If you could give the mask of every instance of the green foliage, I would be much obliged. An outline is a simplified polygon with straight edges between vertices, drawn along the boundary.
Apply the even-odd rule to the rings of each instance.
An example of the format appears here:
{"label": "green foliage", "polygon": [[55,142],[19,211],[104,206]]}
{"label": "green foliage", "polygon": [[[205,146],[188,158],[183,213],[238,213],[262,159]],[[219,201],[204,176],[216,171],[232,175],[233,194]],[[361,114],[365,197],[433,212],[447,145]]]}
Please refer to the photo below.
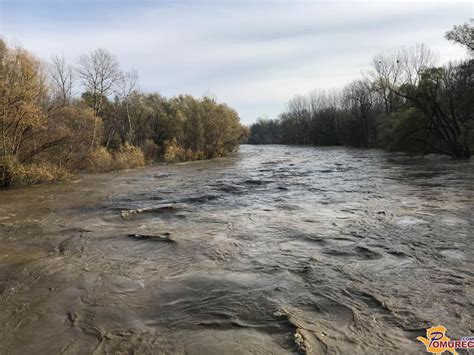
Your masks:
{"label": "green foliage", "polygon": [[419,110],[427,120],[430,132],[433,131],[437,138],[436,146],[427,141],[425,142],[436,152],[448,154],[458,158],[470,157],[469,137],[472,133],[472,123],[474,119],[474,104],[473,100],[474,82],[473,74],[474,66],[474,60],[468,60],[455,65],[451,64],[444,67],[426,69],[421,75],[418,85],[405,85],[400,88],[399,94],[406,98],[411,105]]}
{"label": "green foliage", "polygon": [[429,122],[425,116],[415,108],[410,107],[395,113],[391,122],[394,122],[394,126],[391,130],[387,130],[385,140],[386,144],[385,147],[392,151],[404,151],[410,153],[415,153],[419,152],[426,153],[430,152],[430,144],[432,144],[433,138],[433,132],[429,127]]}

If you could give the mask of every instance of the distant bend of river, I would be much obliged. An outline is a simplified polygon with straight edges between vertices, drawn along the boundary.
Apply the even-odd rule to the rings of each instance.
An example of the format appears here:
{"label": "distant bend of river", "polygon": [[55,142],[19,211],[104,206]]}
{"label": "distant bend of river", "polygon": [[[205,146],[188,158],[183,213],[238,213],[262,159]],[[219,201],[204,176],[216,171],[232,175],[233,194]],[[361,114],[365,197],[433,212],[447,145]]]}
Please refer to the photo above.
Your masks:
{"label": "distant bend of river", "polygon": [[242,145],[239,151],[228,158],[84,176],[77,182],[0,191],[0,354],[41,354],[166,353],[170,354],[327,353],[421,353],[425,348],[415,339],[431,325],[445,325],[452,340],[473,334],[473,299],[474,163],[438,156],[414,157],[375,150],[332,148]]}

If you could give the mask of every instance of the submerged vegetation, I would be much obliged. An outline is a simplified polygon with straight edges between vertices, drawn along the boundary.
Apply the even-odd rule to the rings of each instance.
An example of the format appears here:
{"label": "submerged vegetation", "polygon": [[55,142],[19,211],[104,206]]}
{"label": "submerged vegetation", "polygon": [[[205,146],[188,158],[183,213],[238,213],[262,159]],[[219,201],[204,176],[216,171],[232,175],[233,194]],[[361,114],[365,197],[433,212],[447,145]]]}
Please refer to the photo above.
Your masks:
{"label": "submerged vegetation", "polygon": [[[75,67],[68,65],[63,57],[53,57],[52,63],[44,64],[28,51],[20,47],[10,48],[4,40],[0,41],[0,187],[64,180],[76,172],[82,170],[98,172],[138,167],[152,161],[186,161],[224,156],[236,148],[246,131],[240,123],[238,113],[228,106],[208,97],[198,99],[188,95],[183,95],[168,99],[156,93],[142,93],[137,88],[137,76],[135,72],[124,73],[113,55],[101,48],[81,57]],[[74,94],[79,90],[84,92],[79,96]]]}
{"label": "submerged vegetation", "polygon": [[288,103],[287,108],[277,119],[260,119],[252,125],[249,143],[256,144],[282,143],[287,144],[342,145],[362,147],[374,147],[418,153],[438,153],[450,155],[457,158],[468,158],[474,148],[474,62],[472,58],[474,51],[474,29],[468,24],[456,26],[445,35],[448,40],[465,47],[469,54],[469,58],[462,61],[442,66],[436,66],[437,55],[423,44],[375,56],[371,63],[371,71],[362,78],[349,83],[341,90],[315,92],[308,96],[297,96]]}

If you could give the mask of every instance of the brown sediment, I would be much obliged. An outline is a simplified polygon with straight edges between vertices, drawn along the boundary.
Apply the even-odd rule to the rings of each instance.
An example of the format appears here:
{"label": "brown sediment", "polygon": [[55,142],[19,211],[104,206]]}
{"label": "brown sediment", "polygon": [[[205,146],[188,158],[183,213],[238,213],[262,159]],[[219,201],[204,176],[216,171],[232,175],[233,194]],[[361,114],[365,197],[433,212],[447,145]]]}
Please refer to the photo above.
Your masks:
{"label": "brown sediment", "polygon": [[113,353],[163,353],[167,354],[236,353],[313,354],[416,353],[423,349],[416,340],[430,324],[439,323],[447,327],[453,339],[471,333],[472,315],[472,244],[474,187],[472,162],[457,162],[441,157],[415,158],[373,150],[271,146],[243,146],[239,153],[229,158],[190,164],[148,167],[141,170],[82,176],[81,181],[52,186],[41,186],[0,192],[0,354]]}

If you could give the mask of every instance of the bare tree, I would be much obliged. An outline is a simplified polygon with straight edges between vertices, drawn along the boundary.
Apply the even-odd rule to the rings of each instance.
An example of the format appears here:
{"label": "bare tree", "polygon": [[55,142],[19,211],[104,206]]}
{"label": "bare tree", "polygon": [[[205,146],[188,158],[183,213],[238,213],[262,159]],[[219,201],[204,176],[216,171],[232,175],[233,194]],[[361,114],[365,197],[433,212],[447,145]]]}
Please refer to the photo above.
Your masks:
{"label": "bare tree", "polygon": [[127,139],[131,142],[134,135],[134,127],[133,127],[130,107],[132,94],[136,88],[138,81],[138,74],[136,70],[131,71],[123,74],[121,78],[117,82],[117,95],[121,100],[125,107],[125,111],[128,125],[128,130]]}
{"label": "bare tree", "polygon": [[[93,110],[94,115],[99,116],[103,107],[105,100],[113,91],[115,85],[123,76],[119,68],[119,64],[117,60],[112,54],[105,50],[99,48],[88,54],[80,57],[77,71],[81,79],[84,86],[91,97],[92,101],[91,105]],[[95,128],[91,142],[91,149],[93,149],[96,143],[97,130]]]}
{"label": "bare tree", "polygon": [[104,99],[113,92],[114,86],[122,77],[122,74],[119,68],[119,64],[116,58],[106,50],[99,48],[90,53],[80,57],[77,70],[78,74],[81,79],[84,86],[91,95],[93,101],[92,106],[95,115],[99,115],[104,103]]}
{"label": "bare tree", "polygon": [[309,134],[311,122],[311,117],[309,101],[305,96],[297,95],[292,99],[288,102],[287,106],[288,112],[290,112],[293,119],[296,124],[296,138],[297,144],[310,144]]}
{"label": "bare tree", "polygon": [[369,75],[373,78],[374,87],[381,97],[384,103],[384,107],[387,114],[392,113],[395,109],[396,96],[393,94],[392,89],[400,83],[403,74],[403,70],[400,51],[393,51],[388,53],[378,55],[373,57],[371,65],[373,69]]}
{"label": "bare tree", "polygon": [[341,106],[341,90],[316,90],[311,92],[308,98],[311,117],[312,139],[314,144],[331,145],[340,145],[341,141],[340,116],[338,111]]}
{"label": "bare tree", "polygon": [[421,75],[424,70],[433,66],[437,63],[439,56],[423,43],[409,47],[403,47],[384,54],[380,54],[374,57],[371,64],[373,70],[369,73],[369,77],[373,80],[375,90],[381,97],[386,113],[389,114],[396,110],[400,101],[400,97],[395,93],[402,84],[410,84],[415,85],[419,82]]}
{"label": "bare tree", "polygon": [[373,124],[370,120],[370,113],[374,104],[374,89],[369,80],[355,80],[347,85],[344,90],[344,96],[347,106],[358,120],[360,123],[362,137],[364,147],[369,147],[375,137],[371,134],[373,130]]}
{"label": "bare tree", "polygon": [[74,82],[74,73],[72,67],[66,63],[64,56],[52,56],[52,63],[50,67],[50,74],[55,90],[57,97],[60,101],[63,106],[68,104],[71,101]]}
{"label": "bare tree", "polygon": [[408,84],[417,85],[420,79],[422,72],[427,69],[436,65],[439,59],[439,55],[424,44],[422,42],[411,47],[403,47],[399,52],[399,60],[401,63],[404,75],[403,82]]}
{"label": "bare tree", "polygon": [[129,72],[123,73],[119,79],[117,81],[117,86],[116,84],[117,89],[116,92],[118,96],[122,99],[124,99],[128,98],[133,91],[137,88],[138,80],[138,74],[136,70],[132,70]]}

